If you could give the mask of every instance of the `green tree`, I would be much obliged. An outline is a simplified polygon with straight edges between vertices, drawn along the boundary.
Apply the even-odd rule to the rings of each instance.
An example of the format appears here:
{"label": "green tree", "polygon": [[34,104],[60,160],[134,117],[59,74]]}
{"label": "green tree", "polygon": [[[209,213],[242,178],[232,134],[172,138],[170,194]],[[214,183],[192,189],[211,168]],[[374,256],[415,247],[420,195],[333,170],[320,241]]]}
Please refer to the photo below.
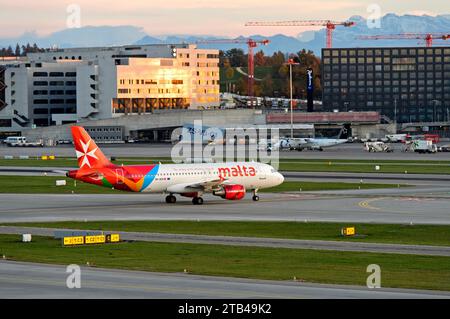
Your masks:
{"label": "green tree", "polygon": [[14,55],[17,57],[21,55],[21,50],[19,45],[17,42],[15,50]]}
{"label": "green tree", "polygon": [[230,68],[231,66],[230,59],[228,57],[224,57],[221,61],[222,61],[221,66],[222,67],[226,68]]}
{"label": "green tree", "polygon": [[231,67],[241,67],[246,66],[247,62],[247,55],[245,55],[243,50],[234,48],[225,52],[224,57],[229,59]]}
{"label": "green tree", "polygon": [[13,50],[11,46],[8,46],[6,50],[6,56],[13,56],[14,54]]}
{"label": "green tree", "polygon": [[271,60],[271,64],[272,66],[276,66],[278,67],[284,64],[286,61],[284,53],[283,53],[280,51],[278,51],[273,54],[270,60]]}
{"label": "green tree", "polygon": [[255,66],[265,66],[266,64],[266,59],[263,51],[261,50],[255,54],[254,59]]}
{"label": "green tree", "polygon": [[274,87],[274,83],[271,74],[269,74],[265,76],[261,83],[261,90],[263,95],[266,96],[271,96],[273,95]]}
{"label": "green tree", "polygon": [[279,67],[278,72],[279,77],[284,79],[288,77],[289,71],[289,67],[286,65],[284,64]]}
{"label": "green tree", "polygon": [[241,95],[246,95],[248,91],[247,88],[247,83],[246,78],[240,77],[237,82],[235,88],[235,92]]}
{"label": "green tree", "polygon": [[227,69],[226,67],[226,71],[225,74],[227,79],[230,80],[234,77],[234,69],[232,67],[228,67]]}

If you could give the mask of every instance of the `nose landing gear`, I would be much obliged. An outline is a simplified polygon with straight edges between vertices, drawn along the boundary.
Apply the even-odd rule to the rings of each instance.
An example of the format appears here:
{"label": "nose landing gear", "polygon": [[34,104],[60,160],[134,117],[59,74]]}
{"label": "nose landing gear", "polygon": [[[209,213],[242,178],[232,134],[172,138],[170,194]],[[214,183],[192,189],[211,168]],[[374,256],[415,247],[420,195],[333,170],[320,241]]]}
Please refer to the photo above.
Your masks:
{"label": "nose landing gear", "polygon": [[253,193],[252,200],[255,201],[259,201],[259,196],[257,195],[257,191],[259,190],[255,189],[254,188]]}

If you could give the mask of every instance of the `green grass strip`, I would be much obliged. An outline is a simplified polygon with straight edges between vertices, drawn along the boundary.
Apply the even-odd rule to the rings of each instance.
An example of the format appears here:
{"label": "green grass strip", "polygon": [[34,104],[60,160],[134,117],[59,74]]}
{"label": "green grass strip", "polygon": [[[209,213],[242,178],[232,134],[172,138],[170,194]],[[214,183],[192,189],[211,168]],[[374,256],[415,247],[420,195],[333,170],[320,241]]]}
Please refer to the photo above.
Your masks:
{"label": "green grass strip", "polygon": [[295,277],[299,280],[316,283],[336,284],[365,285],[368,274],[365,269],[371,264],[378,264],[381,268],[381,286],[386,287],[440,290],[450,291],[450,257],[445,257],[345,252],[249,247],[240,247],[211,245],[138,242],[66,248],[61,247],[61,241],[43,237],[34,236],[32,243],[20,243],[19,236],[7,235],[0,235],[0,255],[5,255],[12,260],[66,265],[73,264],[86,265],[87,262],[97,267],[163,272],[181,272],[185,269],[194,274],[277,280],[291,280]]}
{"label": "green grass strip", "polygon": [[[138,232],[170,233],[203,235],[276,238],[293,239],[318,240],[388,243],[422,245],[450,246],[450,225],[415,225],[340,223],[300,222],[233,221],[94,221],[84,222],[67,221],[61,222],[26,223],[2,224],[9,225],[35,227],[58,228],[93,230],[108,230]],[[340,229],[346,226],[355,226],[358,237],[340,237]]]}

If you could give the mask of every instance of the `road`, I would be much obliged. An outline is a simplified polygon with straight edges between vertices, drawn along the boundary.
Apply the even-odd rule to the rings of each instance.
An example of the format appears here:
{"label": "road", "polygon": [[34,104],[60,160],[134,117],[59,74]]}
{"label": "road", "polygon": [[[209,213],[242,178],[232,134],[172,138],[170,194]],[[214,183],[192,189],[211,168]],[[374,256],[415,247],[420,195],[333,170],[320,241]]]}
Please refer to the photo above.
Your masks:
{"label": "road", "polygon": [[66,298],[76,298],[173,298],[177,299],[214,298],[287,298],[291,299],[304,298],[367,298],[374,299],[381,298],[385,299],[396,298],[450,298],[450,293],[446,292],[399,289],[369,289],[364,287],[332,285],[308,284],[291,281],[274,281],[241,279],[191,275],[175,273],[171,274],[131,271],[99,269],[81,267],[81,289],[69,289],[66,285],[67,274],[65,266],[15,262],[0,260],[0,298],[53,298],[57,299]]}

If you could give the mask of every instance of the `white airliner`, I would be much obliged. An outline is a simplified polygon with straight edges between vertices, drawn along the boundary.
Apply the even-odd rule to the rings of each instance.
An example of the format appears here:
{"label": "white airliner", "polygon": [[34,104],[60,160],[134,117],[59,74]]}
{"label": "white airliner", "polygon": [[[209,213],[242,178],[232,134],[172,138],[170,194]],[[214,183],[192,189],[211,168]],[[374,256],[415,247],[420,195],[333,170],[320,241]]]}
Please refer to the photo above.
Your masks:
{"label": "white airliner", "polygon": [[271,166],[266,164],[253,162],[206,163],[192,164],[159,164],[119,166],[111,163],[101,151],[85,130],[81,127],[72,126],[72,134],[78,161],[79,169],[66,172],[68,177],[88,183],[124,191],[134,192],[167,193],[166,203],[176,203],[175,193],[187,197],[192,197],[193,204],[204,204],[201,196],[205,193],[211,193],[216,196],[229,200],[239,200],[245,197],[246,191],[251,191],[253,195],[252,200],[259,201],[257,193],[259,189],[274,187],[283,183],[284,177]]}
{"label": "white airliner", "polygon": [[273,145],[272,150],[284,150],[282,149],[291,150],[297,150],[301,151],[304,149],[317,150],[321,151],[325,148],[332,147],[338,145],[343,144],[348,142],[348,132],[350,128],[348,125],[344,125],[344,126],[338,136],[338,138],[283,138]]}
{"label": "white airliner", "polygon": [[321,151],[326,148],[342,144],[349,141],[346,139],[340,139],[318,138],[286,138],[281,140],[274,144],[272,150],[284,150],[282,149],[291,150],[298,150],[300,151],[304,149],[317,150]]}

